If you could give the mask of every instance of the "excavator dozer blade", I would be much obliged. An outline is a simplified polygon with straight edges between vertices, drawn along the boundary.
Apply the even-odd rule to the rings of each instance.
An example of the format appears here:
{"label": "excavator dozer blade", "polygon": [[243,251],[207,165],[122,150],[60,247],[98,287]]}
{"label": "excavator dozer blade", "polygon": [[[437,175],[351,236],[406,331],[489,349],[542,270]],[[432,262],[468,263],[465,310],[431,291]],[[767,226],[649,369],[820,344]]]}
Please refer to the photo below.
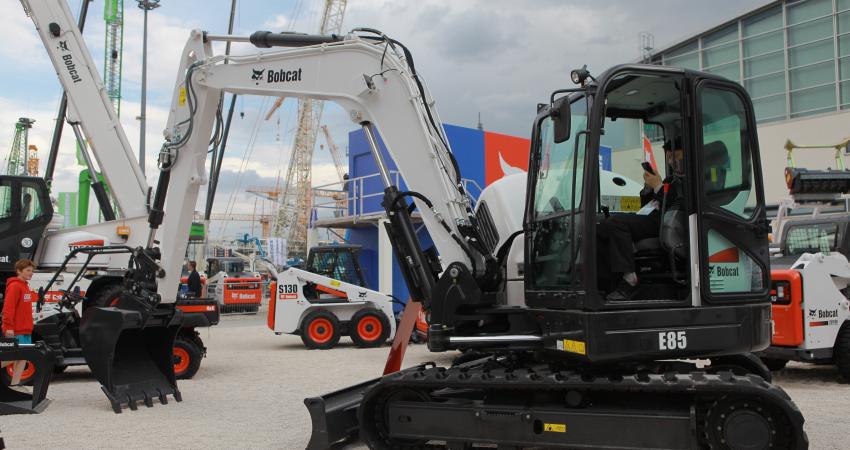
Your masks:
{"label": "excavator dozer blade", "polygon": [[121,413],[123,404],[131,409],[136,411],[139,401],[152,408],[154,398],[167,405],[167,396],[172,395],[177,402],[183,400],[177,387],[173,363],[173,345],[182,321],[182,313],[171,305],[163,305],[151,310],[126,306],[127,302],[119,302],[118,306],[102,307],[90,307],[84,312],[80,328],[80,335],[84,357],[93,374],[99,381],[115,413]]}
{"label": "excavator dozer blade", "polygon": [[33,376],[32,393],[24,392],[9,387],[4,383],[0,383],[0,415],[21,414],[35,414],[43,412],[51,401],[46,397],[50,380],[52,376],[55,360],[55,356],[49,348],[41,342],[31,345],[19,345],[15,339],[0,338],[0,362],[25,360],[34,366],[35,372]]}
{"label": "excavator dozer blade", "polygon": [[[333,448],[344,442],[351,441],[357,438],[360,426],[357,416],[357,411],[364,396],[371,388],[380,382],[383,377],[379,377],[374,379],[344,388],[321,396],[306,398],[304,402],[311,416],[312,431],[307,450],[323,450]],[[429,366],[428,363],[402,370],[421,370]]]}

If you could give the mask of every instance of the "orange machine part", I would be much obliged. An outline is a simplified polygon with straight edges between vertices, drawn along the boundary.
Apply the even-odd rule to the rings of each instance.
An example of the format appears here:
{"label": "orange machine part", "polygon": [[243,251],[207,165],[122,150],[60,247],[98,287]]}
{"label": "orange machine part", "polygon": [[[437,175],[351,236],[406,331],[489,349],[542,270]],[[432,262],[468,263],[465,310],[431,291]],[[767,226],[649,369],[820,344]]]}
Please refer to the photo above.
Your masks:
{"label": "orange machine part", "polygon": [[252,278],[226,278],[224,281],[224,304],[260,304],[262,300],[262,293],[261,284],[262,280],[260,277]]}
{"label": "orange machine part", "polygon": [[341,298],[346,299],[348,298],[346,293],[342,291],[331,288],[326,286],[316,284],[316,290],[324,292],[328,294],[336,296]]}
{"label": "orange machine part", "polygon": [[269,285],[270,298],[269,303],[267,319],[267,325],[269,329],[274,330],[275,320],[275,310],[277,298],[277,281],[271,281]]}
{"label": "orange machine part", "polygon": [[804,343],[804,328],[802,299],[802,277],[797,270],[785,269],[783,270],[771,270],[771,280],[776,281],[786,281],[790,283],[791,295],[791,303],[786,305],[776,304],[772,305],[773,334],[772,339],[772,345],[790,347],[796,347]]}

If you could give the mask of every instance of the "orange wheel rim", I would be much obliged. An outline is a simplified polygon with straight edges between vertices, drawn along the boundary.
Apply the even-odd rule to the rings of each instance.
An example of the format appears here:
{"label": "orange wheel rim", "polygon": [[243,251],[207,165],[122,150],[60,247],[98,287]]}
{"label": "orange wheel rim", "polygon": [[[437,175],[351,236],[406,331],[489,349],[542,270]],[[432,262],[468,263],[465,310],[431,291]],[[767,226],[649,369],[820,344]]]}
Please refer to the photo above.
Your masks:
{"label": "orange wheel rim", "polygon": [[367,341],[375,341],[381,336],[383,327],[379,319],[373,316],[365,316],[358,322],[357,329],[358,335],[363,339]]}
{"label": "orange wheel rim", "polygon": [[109,304],[110,307],[116,306],[118,302],[119,298],[117,297],[113,299]]}
{"label": "orange wheel rim", "polygon": [[[23,370],[21,374],[20,381],[22,383],[27,381],[35,375],[35,366],[31,362],[27,361]],[[14,364],[9,364],[6,368],[7,374],[11,379],[14,375]]]}
{"label": "orange wheel rim", "polygon": [[311,339],[317,343],[322,344],[331,340],[333,333],[333,325],[328,319],[322,318],[318,318],[311,322],[308,328],[308,333]]}
{"label": "orange wheel rim", "polygon": [[178,347],[174,347],[174,355],[177,360],[174,364],[174,369],[175,375],[180,375],[188,369],[190,362],[190,357],[188,353],[185,349]]}

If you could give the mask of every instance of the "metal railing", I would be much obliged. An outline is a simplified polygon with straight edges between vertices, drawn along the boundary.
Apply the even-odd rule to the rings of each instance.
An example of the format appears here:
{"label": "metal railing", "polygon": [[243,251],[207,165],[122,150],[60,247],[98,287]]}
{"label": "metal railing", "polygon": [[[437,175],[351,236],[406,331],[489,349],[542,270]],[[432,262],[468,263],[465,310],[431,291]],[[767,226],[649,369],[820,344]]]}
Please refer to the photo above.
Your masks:
{"label": "metal railing", "polygon": [[[321,220],[333,218],[338,219],[360,219],[367,215],[383,215],[383,210],[379,205],[383,194],[383,190],[378,173],[371,174],[343,181],[313,187],[313,197],[311,217]],[[483,189],[475,180],[463,178],[461,182],[471,201],[474,206]],[[390,176],[392,183],[397,186],[401,185],[402,179],[399,171],[391,171]],[[370,181],[378,186],[367,191],[367,185]]]}

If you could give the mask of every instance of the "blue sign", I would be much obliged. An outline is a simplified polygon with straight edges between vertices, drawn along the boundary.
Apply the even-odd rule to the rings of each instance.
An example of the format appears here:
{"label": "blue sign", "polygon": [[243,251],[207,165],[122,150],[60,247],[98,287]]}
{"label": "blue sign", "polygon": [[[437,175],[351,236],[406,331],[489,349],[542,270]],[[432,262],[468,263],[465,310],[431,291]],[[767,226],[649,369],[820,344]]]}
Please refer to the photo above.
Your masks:
{"label": "blue sign", "polygon": [[601,170],[612,171],[612,148],[605,146],[599,146],[599,166]]}

